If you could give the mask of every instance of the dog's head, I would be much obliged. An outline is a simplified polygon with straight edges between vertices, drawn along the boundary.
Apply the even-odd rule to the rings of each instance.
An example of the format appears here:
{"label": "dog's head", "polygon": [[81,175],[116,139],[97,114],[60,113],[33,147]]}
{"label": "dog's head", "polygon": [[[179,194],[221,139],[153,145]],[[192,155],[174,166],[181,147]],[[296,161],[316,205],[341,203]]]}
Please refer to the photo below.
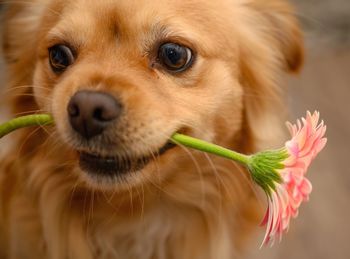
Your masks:
{"label": "dog's head", "polygon": [[[76,166],[81,168],[81,175],[95,183],[114,183],[122,180],[132,184],[152,176],[152,170],[160,170],[164,178],[176,165],[186,151],[169,143],[169,138],[176,132],[182,132],[230,147],[251,152],[265,139],[269,142],[276,134],[275,124],[276,104],[279,98],[276,78],[283,69],[296,71],[302,60],[301,38],[297,25],[288,5],[282,1],[255,0],[251,1],[231,0],[142,1],[120,0],[116,1],[52,0],[28,4],[23,7],[30,14],[31,28],[25,25],[25,16],[14,18],[8,25],[8,35],[15,32],[23,36],[6,39],[5,51],[10,64],[17,71],[25,67],[27,84],[33,84],[32,90],[39,108],[53,114],[59,136],[76,154]],[[17,110],[21,105],[18,98],[16,102]]]}

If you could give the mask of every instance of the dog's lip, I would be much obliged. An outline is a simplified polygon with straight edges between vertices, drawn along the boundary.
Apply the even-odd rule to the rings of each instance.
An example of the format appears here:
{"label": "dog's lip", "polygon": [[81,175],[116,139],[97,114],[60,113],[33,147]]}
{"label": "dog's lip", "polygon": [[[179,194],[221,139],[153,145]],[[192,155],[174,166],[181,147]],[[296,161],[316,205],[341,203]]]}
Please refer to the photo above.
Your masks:
{"label": "dog's lip", "polygon": [[175,147],[176,145],[170,142],[168,142],[159,149],[157,153],[153,154],[148,154],[143,156],[137,157],[133,157],[123,156],[125,157],[113,156],[109,157],[107,156],[103,156],[86,152],[79,152],[79,164],[81,169],[89,174],[104,176],[108,176],[110,177],[123,175],[141,170],[148,164],[153,160],[160,156],[164,154],[169,150]]}

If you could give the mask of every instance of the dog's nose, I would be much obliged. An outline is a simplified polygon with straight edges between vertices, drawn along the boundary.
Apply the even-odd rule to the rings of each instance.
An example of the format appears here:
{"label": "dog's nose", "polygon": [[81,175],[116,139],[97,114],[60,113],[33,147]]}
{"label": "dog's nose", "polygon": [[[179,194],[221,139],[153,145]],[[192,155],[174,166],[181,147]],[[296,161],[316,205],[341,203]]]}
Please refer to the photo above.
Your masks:
{"label": "dog's nose", "polygon": [[108,94],[100,92],[86,91],[79,91],[72,97],[68,105],[67,109],[70,123],[73,129],[86,139],[90,139],[95,136],[99,135],[114,121],[121,115],[122,106],[119,101],[112,96]]}

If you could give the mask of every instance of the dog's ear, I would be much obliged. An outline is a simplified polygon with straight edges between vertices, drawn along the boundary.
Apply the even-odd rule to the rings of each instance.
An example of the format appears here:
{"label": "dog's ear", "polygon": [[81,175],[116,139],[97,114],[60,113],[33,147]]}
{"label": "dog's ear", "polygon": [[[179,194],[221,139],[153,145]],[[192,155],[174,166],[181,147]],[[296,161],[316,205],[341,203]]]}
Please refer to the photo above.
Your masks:
{"label": "dog's ear", "polygon": [[291,72],[298,72],[303,64],[304,59],[303,36],[301,32],[299,24],[295,16],[295,11],[289,4],[284,1],[278,0],[257,0],[252,2],[252,7],[257,12],[259,12],[260,16],[259,22],[261,22],[261,26],[266,32],[270,38],[271,42],[281,54],[281,58],[283,59],[286,69]]}
{"label": "dog's ear", "polygon": [[264,148],[274,146],[280,142],[279,136],[283,136],[280,125],[283,125],[281,119],[285,116],[281,94],[281,87],[279,83],[279,79],[283,71],[296,72],[300,69],[303,63],[303,38],[296,18],[292,9],[287,2],[280,0],[254,0],[242,5],[241,25],[238,29],[239,33],[240,59],[241,82],[245,90],[245,112],[247,129],[258,144],[256,148]]}
{"label": "dog's ear", "polygon": [[263,13],[265,16],[274,36],[278,43],[288,69],[293,72],[297,72],[301,67],[303,63],[304,59],[304,55],[303,38],[298,21],[296,19],[294,10],[288,5],[281,1],[265,1],[263,0],[265,8]]}
{"label": "dog's ear", "polygon": [[[304,57],[303,35],[302,35],[299,24],[296,18],[294,9],[284,0],[256,0],[247,2],[242,9],[243,24],[249,29],[241,30],[244,41],[248,40],[248,43],[242,42],[243,46],[246,45],[246,49],[252,46],[247,45],[252,41],[259,41],[256,43],[262,43],[271,50],[267,52],[273,55],[272,58],[277,58],[279,62],[283,62],[282,66],[289,72],[298,72],[303,65]],[[246,33],[251,31],[251,35]]]}
{"label": "dog's ear", "polygon": [[[33,50],[33,46],[35,46],[36,34],[38,27],[40,10],[43,6],[35,1],[31,2],[27,1],[19,2],[15,1],[4,4],[3,8],[2,23],[3,23],[2,28],[3,49],[4,57],[8,63],[12,64],[13,63],[19,62],[28,57],[28,59],[34,59],[27,54],[34,54]],[[24,52],[28,55],[23,55]],[[32,51],[28,51],[29,48]]]}
{"label": "dog's ear", "polygon": [[39,0],[30,2],[26,1],[19,2],[15,1],[11,2],[4,2],[2,13],[2,41],[3,55],[6,63],[6,67],[8,75],[8,87],[12,88],[11,95],[7,100],[10,104],[14,113],[24,112],[30,110],[36,110],[37,107],[33,97],[32,87],[33,81],[33,73],[35,65],[36,55],[36,48],[37,34],[41,11],[44,7]]}

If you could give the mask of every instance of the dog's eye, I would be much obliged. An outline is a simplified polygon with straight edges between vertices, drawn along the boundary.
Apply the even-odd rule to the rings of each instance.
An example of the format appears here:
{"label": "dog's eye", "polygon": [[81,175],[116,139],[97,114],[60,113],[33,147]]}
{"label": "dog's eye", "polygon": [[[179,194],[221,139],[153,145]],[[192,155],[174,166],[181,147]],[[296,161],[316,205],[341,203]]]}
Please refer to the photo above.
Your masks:
{"label": "dog's eye", "polygon": [[172,72],[181,72],[189,68],[192,63],[193,59],[193,55],[191,50],[189,48],[173,43],[166,43],[162,45],[161,45],[158,52],[158,59],[161,64],[168,70]]}
{"label": "dog's eye", "polygon": [[74,62],[74,56],[71,49],[68,47],[64,45],[56,45],[50,48],[49,49],[49,54],[50,64],[54,72],[59,73],[63,72],[64,70]]}

